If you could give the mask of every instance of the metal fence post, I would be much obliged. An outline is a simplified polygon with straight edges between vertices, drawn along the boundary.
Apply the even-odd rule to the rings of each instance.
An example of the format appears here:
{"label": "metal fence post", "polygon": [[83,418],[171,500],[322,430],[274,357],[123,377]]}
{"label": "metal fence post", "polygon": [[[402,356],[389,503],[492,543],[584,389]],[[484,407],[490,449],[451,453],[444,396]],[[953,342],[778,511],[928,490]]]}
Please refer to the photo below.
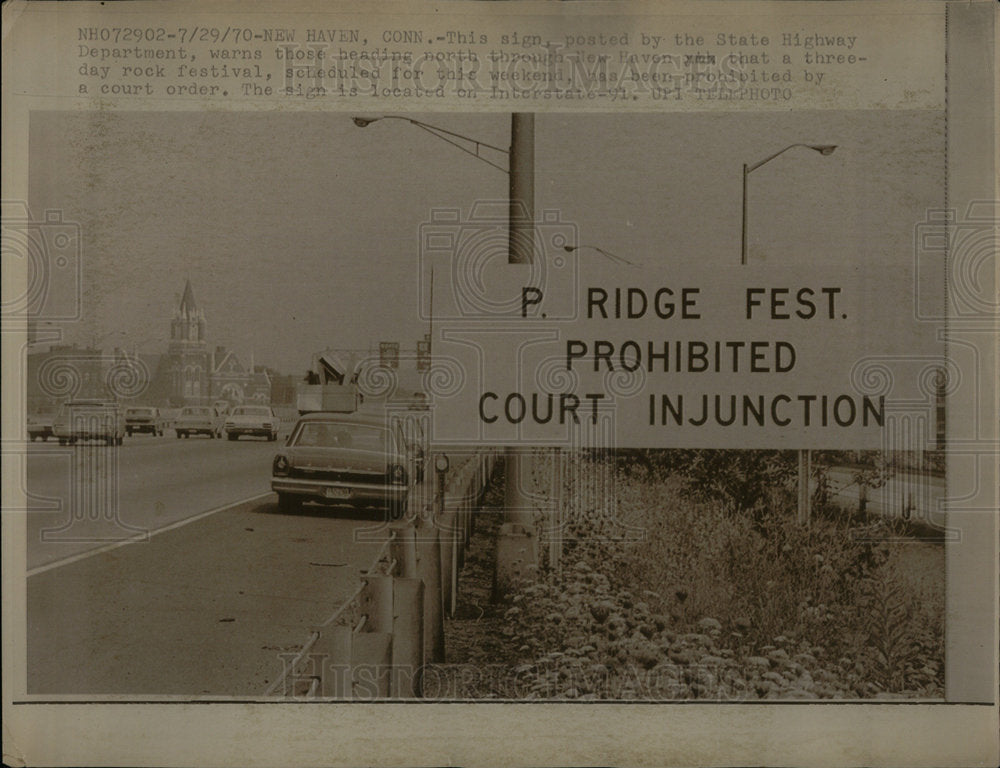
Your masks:
{"label": "metal fence post", "polygon": [[442,498],[442,507],[437,517],[437,525],[438,533],[441,594],[442,604],[445,609],[449,611],[452,601],[453,571],[456,515],[454,511],[446,507]]}
{"label": "metal fence post", "polygon": [[563,543],[562,518],[562,498],[564,463],[562,450],[556,446],[553,451],[552,486],[552,515],[549,548],[549,567],[556,574],[561,574],[561,559]]}
{"label": "metal fence post", "polygon": [[448,613],[451,618],[454,618],[457,608],[458,574],[460,566],[460,542],[458,529],[456,527],[451,534],[451,565]]}
{"label": "metal fence post", "polygon": [[810,469],[810,450],[798,450],[798,496],[797,515],[799,523],[808,526],[811,519],[811,496],[809,491]]}
{"label": "metal fence post", "polygon": [[[445,658],[441,571],[440,532],[439,525],[432,514],[431,521],[424,521],[416,531],[417,572],[424,585],[424,619],[423,623],[424,635],[424,663],[443,663]],[[448,458],[439,454],[435,459],[435,467],[437,478],[437,489],[432,511],[439,513],[442,507],[446,472],[448,468]]]}

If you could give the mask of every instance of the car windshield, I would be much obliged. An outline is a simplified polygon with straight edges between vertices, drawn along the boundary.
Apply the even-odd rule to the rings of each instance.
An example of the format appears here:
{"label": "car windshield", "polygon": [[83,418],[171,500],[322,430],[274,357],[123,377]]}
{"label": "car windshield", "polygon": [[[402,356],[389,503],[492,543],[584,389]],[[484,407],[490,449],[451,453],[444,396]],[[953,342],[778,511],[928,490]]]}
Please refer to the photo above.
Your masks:
{"label": "car windshield", "polygon": [[386,452],[389,433],[386,429],[380,427],[347,423],[325,422],[307,422],[302,424],[293,443],[294,446],[337,448],[378,452],[382,453]]}
{"label": "car windshield", "polygon": [[233,415],[256,416],[270,416],[270,409],[265,407],[238,407],[233,410]]}
{"label": "car windshield", "polygon": [[134,416],[145,416],[152,415],[153,411],[152,409],[144,408],[134,408],[128,409],[127,414]]}
{"label": "car windshield", "polygon": [[186,408],[182,410],[182,415],[186,415],[201,416],[210,415],[210,410],[207,408]]}

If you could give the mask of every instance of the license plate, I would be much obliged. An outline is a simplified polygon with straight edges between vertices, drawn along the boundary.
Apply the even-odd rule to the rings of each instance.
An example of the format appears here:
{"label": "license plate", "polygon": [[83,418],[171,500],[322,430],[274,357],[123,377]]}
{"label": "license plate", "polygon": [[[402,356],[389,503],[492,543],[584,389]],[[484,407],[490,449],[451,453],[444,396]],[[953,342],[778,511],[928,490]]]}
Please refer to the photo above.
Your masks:
{"label": "license plate", "polygon": [[337,499],[344,499],[349,498],[350,494],[349,489],[334,487],[327,487],[325,490],[325,494],[326,498]]}

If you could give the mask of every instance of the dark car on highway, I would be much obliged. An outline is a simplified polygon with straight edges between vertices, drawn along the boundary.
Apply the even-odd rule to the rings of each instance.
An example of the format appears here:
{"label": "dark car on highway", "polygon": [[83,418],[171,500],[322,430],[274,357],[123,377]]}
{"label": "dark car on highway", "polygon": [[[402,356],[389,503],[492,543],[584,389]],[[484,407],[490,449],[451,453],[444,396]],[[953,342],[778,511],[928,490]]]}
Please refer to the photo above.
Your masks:
{"label": "dark car on highway", "polygon": [[162,436],[164,432],[164,421],[158,408],[152,407],[130,407],[125,410],[125,423],[127,436],[131,436],[136,433],[147,432],[155,436]]}
{"label": "dark car on highway", "polygon": [[393,518],[405,515],[410,481],[406,449],[397,430],[390,428],[383,419],[367,415],[335,413],[311,413],[300,418],[290,434],[285,447],[277,453],[272,464],[272,488],[278,495],[279,509],[293,512],[304,500],[329,504],[348,504],[356,507],[375,506],[387,508]]}

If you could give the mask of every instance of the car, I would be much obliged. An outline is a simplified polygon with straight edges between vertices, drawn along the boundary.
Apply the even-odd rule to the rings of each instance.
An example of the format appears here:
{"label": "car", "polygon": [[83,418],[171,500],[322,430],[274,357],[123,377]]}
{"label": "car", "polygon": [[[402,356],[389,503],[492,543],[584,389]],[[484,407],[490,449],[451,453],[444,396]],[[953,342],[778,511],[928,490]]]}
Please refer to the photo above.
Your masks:
{"label": "car", "polygon": [[64,402],[53,422],[52,432],[58,439],[60,445],[73,444],[82,440],[103,440],[109,445],[121,445],[125,434],[125,419],[116,401],[98,399],[80,399]]}
{"label": "car", "polygon": [[164,421],[158,408],[152,407],[128,407],[125,412],[125,420],[126,432],[128,436],[141,432],[147,432],[160,437],[164,434]]}
{"label": "car", "polygon": [[53,424],[55,413],[51,410],[40,410],[27,416],[27,433],[30,440],[33,441],[40,438],[44,443],[50,436],[54,436],[53,428]]}
{"label": "car", "polygon": [[265,436],[270,441],[276,440],[280,427],[280,421],[270,406],[252,405],[235,406],[225,418],[223,430],[229,440],[236,440],[242,435]]}
{"label": "car", "polygon": [[199,434],[204,434],[212,438],[216,437],[217,423],[212,408],[205,406],[188,406],[181,409],[174,422],[174,430],[177,438],[188,438],[192,435]]}
{"label": "car", "polygon": [[398,430],[389,427],[383,419],[366,415],[322,412],[314,412],[300,418],[287,439],[285,447],[277,453],[272,462],[272,490],[277,492],[279,509],[286,512],[297,510],[304,501],[355,506],[376,506],[388,509],[391,517],[397,519],[406,514],[410,480],[407,468],[409,461]]}

